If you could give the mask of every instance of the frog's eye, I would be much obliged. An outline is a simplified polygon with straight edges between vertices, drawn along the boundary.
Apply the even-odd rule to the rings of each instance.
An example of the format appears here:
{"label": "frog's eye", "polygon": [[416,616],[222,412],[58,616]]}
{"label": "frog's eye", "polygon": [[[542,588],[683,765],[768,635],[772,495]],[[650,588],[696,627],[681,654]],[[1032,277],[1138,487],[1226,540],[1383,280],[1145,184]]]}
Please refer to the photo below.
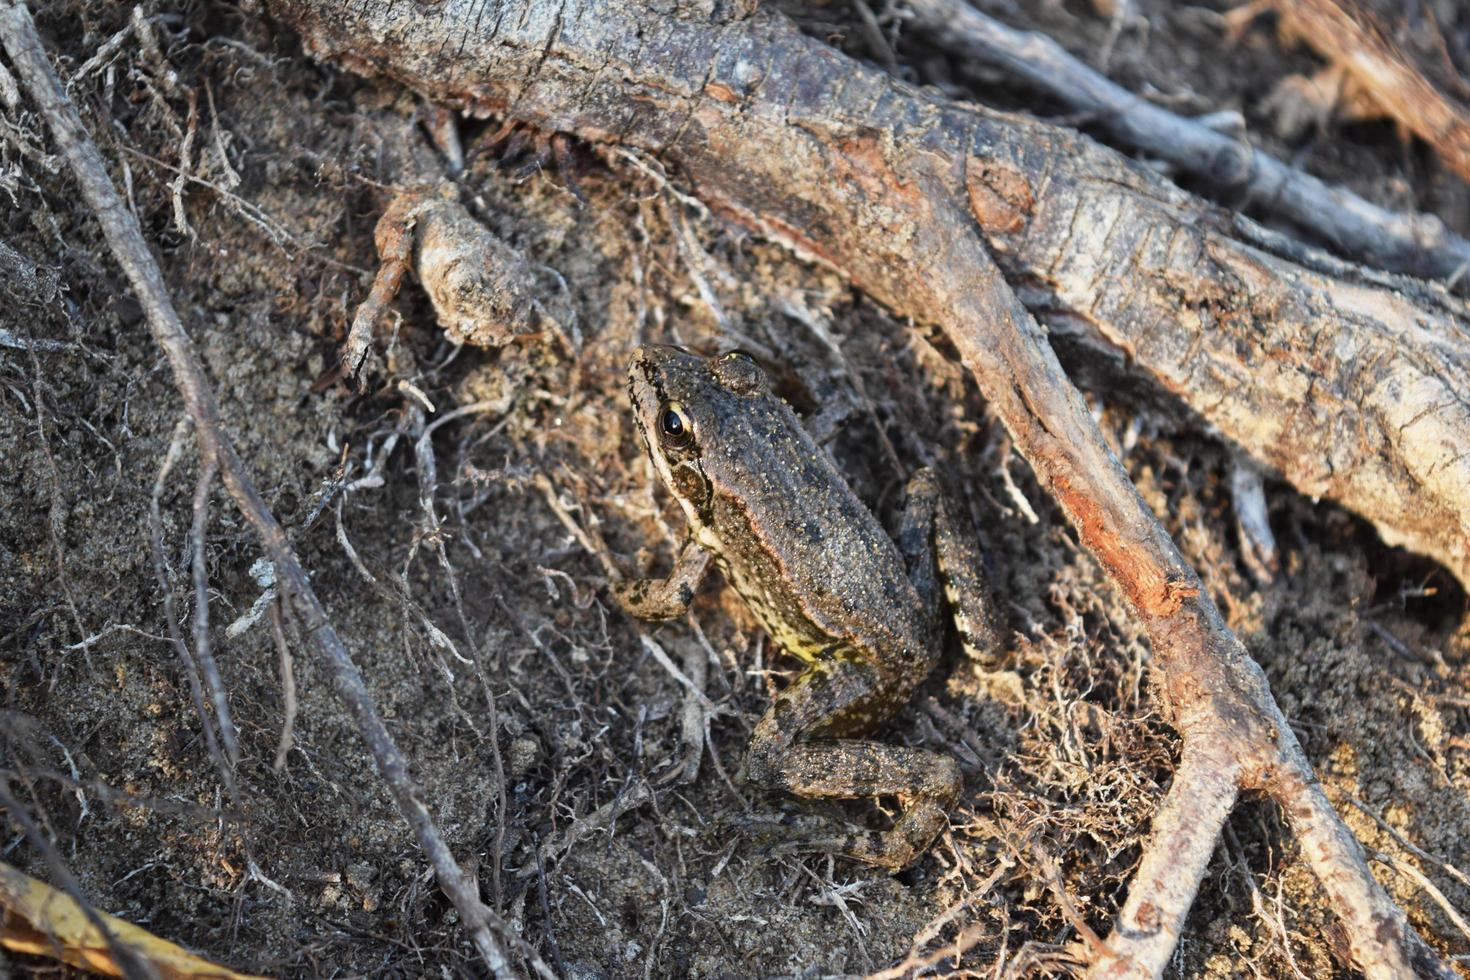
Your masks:
{"label": "frog's eye", "polygon": [[738,394],[751,394],[764,391],[767,380],[766,375],[754,357],[745,351],[736,349],[722,354],[712,360],[711,364],[713,376],[726,388]]}
{"label": "frog's eye", "polygon": [[659,418],[659,427],[662,441],[669,446],[680,447],[688,444],[693,436],[692,426],[679,403],[669,403],[661,410]]}

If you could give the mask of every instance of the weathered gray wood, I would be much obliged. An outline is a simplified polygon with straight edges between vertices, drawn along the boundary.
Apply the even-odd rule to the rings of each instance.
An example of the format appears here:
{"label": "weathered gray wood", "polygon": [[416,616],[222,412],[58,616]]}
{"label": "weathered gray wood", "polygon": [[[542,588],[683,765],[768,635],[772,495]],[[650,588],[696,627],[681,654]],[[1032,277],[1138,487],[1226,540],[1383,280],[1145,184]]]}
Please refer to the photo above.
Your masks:
{"label": "weathered gray wood", "polygon": [[1235,194],[1297,224],[1345,255],[1390,271],[1443,280],[1458,279],[1463,287],[1470,269],[1470,242],[1450,230],[1438,216],[1425,213],[1388,211],[1340,186],[1333,186],[1264,152],[1238,133],[1221,132],[1196,119],[1180,116],[1121,86],[1068,53],[1060,44],[1043,34],[1011,28],[977,10],[965,0],[910,0],[910,27],[953,54],[998,67],[1035,90],[1042,91],[1105,132],[1110,139],[1203,178],[1215,188]]}

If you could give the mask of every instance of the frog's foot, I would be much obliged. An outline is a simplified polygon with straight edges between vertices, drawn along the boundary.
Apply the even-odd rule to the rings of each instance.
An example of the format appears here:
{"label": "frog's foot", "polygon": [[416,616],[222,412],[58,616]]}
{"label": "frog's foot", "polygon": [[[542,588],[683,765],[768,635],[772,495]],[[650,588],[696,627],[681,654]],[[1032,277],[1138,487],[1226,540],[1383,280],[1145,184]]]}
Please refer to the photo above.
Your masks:
{"label": "frog's foot", "polygon": [[715,822],[719,832],[736,832],[749,839],[761,854],[785,853],[800,850],[802,842],[832,839],[847,833],[859,833],[862,828],[845,824],[806,810],[795,809],[794,804],[773,812],[754,811],[722,818]]}
{"label": "frog's foot", "polygon": [[793,831],[777,850],[824,851],[898,872],[912,864],[947,825],[947,813],[961,791],[961,773],[953,758],[928,750],[857,740],[807,741],[788,746],[769,771],[754,763],[751,774],[766,784],[776,785],[798,796],[813,798],[848,798],[897,796],[904,812],[887,832],[828,826],[818,833]]}
{"label": "frog's foot", "polygon": [[732,825],[752,839],[762,855],[788,855],[814,853],[834,854],[851,860],[897,872],[910,866],[947,825],[946,808],[931,803],[917,804],[910,802],[905,805],[904,818],[889,831],[877,831],[846,822],[808,813],[747,815]]}
{"label": "frog's foot", "polygon": [[819,848],[897,871],[912,863],[944,827],[946,811],[959,796],[962,783],[959,767],[952,758],[929,750],[833,736],[867,731],[884,721],[906,693],[902,679],[886,675],[874,664],[836,650],[831,658],[814,664],[780,695],[755,728],[747,761],[747,771],[752,782],[808,798],[847,799],[888,796],[898,798],[904,811],[890,831],[875,833],[844,834],[821,841]]}

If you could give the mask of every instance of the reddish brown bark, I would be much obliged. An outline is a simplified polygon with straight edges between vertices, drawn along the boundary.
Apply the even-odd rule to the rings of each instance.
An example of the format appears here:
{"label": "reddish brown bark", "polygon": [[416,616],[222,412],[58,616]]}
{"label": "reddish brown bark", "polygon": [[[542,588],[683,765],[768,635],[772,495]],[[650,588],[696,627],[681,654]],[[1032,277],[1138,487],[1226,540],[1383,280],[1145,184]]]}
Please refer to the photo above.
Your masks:
{"label": "reddish brown bark", "polygon": [[917,206],[937,235],[983,235],[1008,278],[1035,312],[1085,325],[1225,435],[1308,495],[1335,500],[1372,521],[1386,540],[1433,557],[1470,584],[1470,369],[1470,332],[1464,306],[1435,287],[1404,280],[1398,290],[1352,279],[1353,268],[1341,263],[1336,276],[1292,263],[1235,238],[1236,220],[1076,133],[1017,117],[938,100],[850,61],[778,20],[761,18],[715,23],[647,13],[614,18],[602,5],[444,3],[430,10],[399,3],[341,4],[280,0],[275,8],[301,28],[310,47],[360,70],[395,76],[430,96],[480,112],[502,112],[586,138],[640,146],[676,163],[701,196],[813,257],[837,265],[897,312],[932,320],[914,293],[916,220],[898,200],[921,192],[934,198]]}

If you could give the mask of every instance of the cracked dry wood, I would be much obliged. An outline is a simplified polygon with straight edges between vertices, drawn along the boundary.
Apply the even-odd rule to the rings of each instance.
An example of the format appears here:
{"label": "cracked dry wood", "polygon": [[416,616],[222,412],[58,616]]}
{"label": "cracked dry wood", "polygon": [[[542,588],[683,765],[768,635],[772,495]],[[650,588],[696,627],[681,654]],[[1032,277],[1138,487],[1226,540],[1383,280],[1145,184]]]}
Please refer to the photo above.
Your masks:
{"label": "cracked dry wood", "polygon": [[[1408,976],[1419,940],[1368,872],[1359,848],[1333,812],[1260,673],[1122,471],[1037,325],[990,259],[993,252],[1014,282],[1138,355],[1159,354],[1158,376],[1230,436],[1289,476],[1337,498],[1468,578],[1466,503],[1458,494],[1470,477],[1470,412],[1464,402],[1467,338],[1454,301],[1423,286],[1411,297],[1331,279],[1234,240],[1231,218],[1082,137],[1046,125],[933,98],[853,62],[774,16],[735,17],[630,3],[343,0],[271,0],[270,9],[300,31],[309,49],[365,73],[395,77],[432,98],[662,155],[706,202],[844,273],[899,315],[942,326],[1037,474],[1136,609],[1148,632],[1187,757],[1205,743],[1226,755],[1239,787],[1265,789],[1282,804],[1347,931],[1354,962],[1370,976]],[[1134,949],[1121,928],[1099,975],[1156,975],[1164,966],[1195,890],[1165,888],[1144,875],[1135,881],[1128,904],[1149,914],[1123,927],[1164,937]],[[1183,766],[1159,815],[1143,871],[1180,835],[1201,849],[1200,807],[1221,796],[1199,786],[1198,766]],[[1341,453],[1312,408],[1327,388],[1361,405],[1342,423],[1357,441]],[[1400,415],[1410,397],[1431,410],[1418,420]],[[1264,398],[1269,419],[1242,418]],[[1261,379],[1287,383],[1282,392],[1261,393]]]}

